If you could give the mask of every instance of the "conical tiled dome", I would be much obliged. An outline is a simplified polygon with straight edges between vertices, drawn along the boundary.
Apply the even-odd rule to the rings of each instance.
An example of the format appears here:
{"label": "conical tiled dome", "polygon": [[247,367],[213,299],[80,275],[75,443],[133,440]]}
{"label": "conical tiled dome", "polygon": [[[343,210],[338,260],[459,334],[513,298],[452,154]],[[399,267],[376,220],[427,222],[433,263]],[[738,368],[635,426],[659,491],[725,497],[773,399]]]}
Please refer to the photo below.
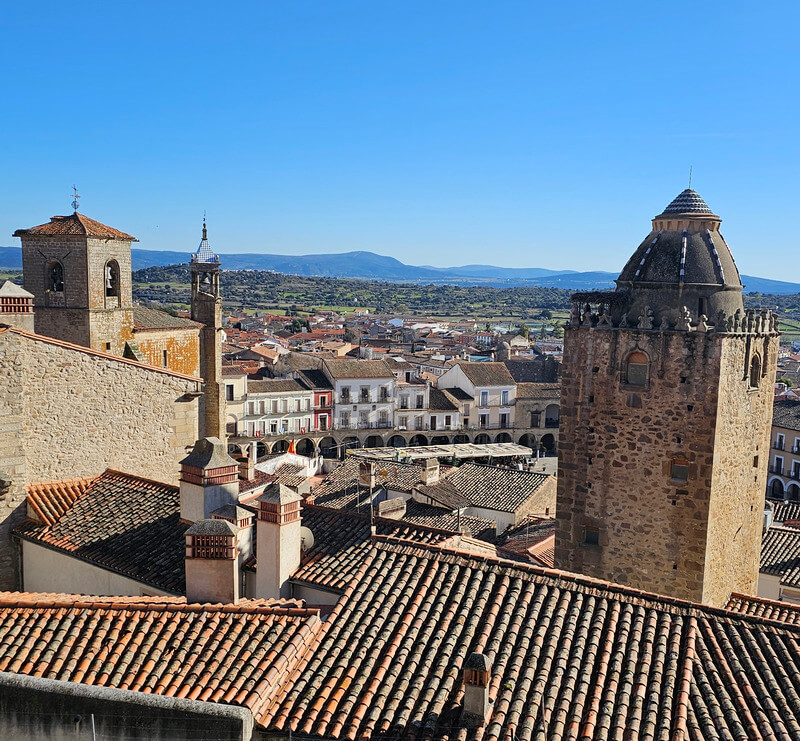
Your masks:
{"label": "conical tiled dome", "polygon": [[652,230],[631,257],[617,280],[618,289],[627,293],[627,307],[637,316],[648,307],[656,313],[681,311],[685,305],[695,317],[703,314],[713,318],[720,309],[731,315],[742,306],[740,277],[732,255],[719,230],[721,219],[715,215],[697,192],[686,188],[652,222]]}
{"label": "conical tiled dome", "polygon": [[218,257],[211,248],[207,236],[207,229],[205,219],[203,220],[202,238],[197,250],[192,256],[192,261],[200,263],[218,263],[219,261]]}
{"label": "conical tiled dome", "polygon": [[695,214],[702,214],[713,215],[712,211],[702,198],[696,191],[687,188],[678,195],[664,210],[661,215],[690,213]]}

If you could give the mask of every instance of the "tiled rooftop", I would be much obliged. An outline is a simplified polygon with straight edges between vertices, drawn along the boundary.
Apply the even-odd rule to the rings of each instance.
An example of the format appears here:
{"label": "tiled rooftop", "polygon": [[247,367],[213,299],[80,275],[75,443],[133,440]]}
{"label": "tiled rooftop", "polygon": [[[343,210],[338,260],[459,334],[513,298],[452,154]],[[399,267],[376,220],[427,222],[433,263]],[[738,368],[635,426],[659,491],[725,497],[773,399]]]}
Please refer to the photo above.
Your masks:
{"label": "tiled rooftop", "polygon": [[773,407],[773,418],[772,422],[773,426],[780,427],[792,430],[800,431],[800,401],[782,400],[775,403]]}
{"label": "tiled rooftop", "polygon": [[88,487],[96,477],[81,478],[52,482],[30,484],[26,488],[27,495],[28,515],[43,524],[50,525],[54,523],[69,510],[78,498],[83,495]]}
{"label": "tiled rooftop", "polygon": [[[303,554],[300,567],[292,576],[292,581],[300,581],[330,589],[341,591],[353,580],[369,554],[371,540],[370,519],[368,514],[360,514],[305,504],[302,511],[302,525],[309,528],[314,536],[314,546]],[[373,521],[378,535],[390,535],[395,538],[421,543],[439,543],[452,536],[453,532],[375,517]]]}
{"label": "tiled rooftop", "polygon": [[257,381],[249,380],[247,384],[247,394],[274,393],[288,393],[307,392],[309,390],[293,379],[266,379]]}
{"label": "tiled rooftop", "polygon": [[556,527],[556,520],[529,516],[519,523],[509,528],[501,534],[497,541],[497,545],[504,552],[524,557],[533,563],[537,563],[550,568],[554,567],[554,539]]}
{"label": "tiled rooftop", "polygon": [[795,587],[800,587],[800,528],[772,525],[764,535],[762,542],[760,572],[780,577],[782,584]]}
{"label": "tiled rooftop", "polygon": [[516,399],[547,399],[560,397],[560,383],[532,383],[524,382],[522,383],[517,383],[516,394]]}
{"label": "tiled rooftop", "polygon": [[190,319],[174,316],[162,311],[142,306],[133,306],[133,312],[134,328],[137,330],[160,329],[186,329],[193,328],[198,329],[203,325]]}
{"label": "tiled rooftop", "polygon": [[[447,481],[455,486],[457,490],[469,500],[473,506],[507,512],[515,512],[527,501],[538,494],[550,477],[544,474],[472,463],[465,463],[447,473]],[[555,506],[548,501],[553,498],[545,495],[539,508],[534,505],[534,511],[544,513],[546,508]]]}
{"label": "tiled rooftop", "polygon": [[336,379],[384,378],[391,379],[395,377],[386,363],[382,360],[349,360],[327,359],[325,364],[331,376]]}
{"label": "tiled rooftop", "polygon": [[435,387],[429,388],[429,409],[433,411],[441,411],[445,412],[456,411],[460,409],[458,402],[454,397]]}
{"label": "tiled rooftop", "polygon": [[[583,577],[481,556],[474,558],[434,547],[387,542],[374,545],[360,575],[336,606],[316,644],[262,719],[272,732],[327,739],[433,739],[541,741],[635,739],[795,739],[800,737],[800,675],[790,669],[799,659],[800,628],[639,592]],[[483,726],[469,727],[463,714],[463,667],[471,652],[484,653],[490,661],[490,716]]]}
{"label": "tiled rooftop", "polygon": [[[320,505],[342,509],[357,509],[357,498],[356,485],[359,475],[359,459],[349,455],[343,462],[327,475],[323,482],[313,492],[313,502]],[[421,481],[421,466],[379,460],[377,464],[376,479],[376,487],[385,486],[390,489],[410,492],[412,488]],[[361,501],[362,508],[365,507],[366,497],[362,492]]]}
{"label": "tiled rooftop", "polygon": [[504,362],[459,362],[458,364],[468,379],[472,382],[474,386],[482,387],[487,386],[514,386],[515,382]]}
{"label": "tiled rooftop", "polygon": [[62,492],[55,483],[31,492],[36,504],[29,502],[34,513],[37,507],[45,516],[46,525],[29,520],[16,527],[14,532],[21,537],[47,547],[62,551],[114,572],[175,594],[181,594],[185,591],[184,560],[185,551],[184,532],[188,527],[179,520],[179,493],[176,487],[107,469],[87,485],[68,508],[62,501]]}
{"label": "tiled rooftop", "polygon": [[126,241],[139,241],[134,237],[121,231],[105,225],[80,213],[76,212],[66,216],[53,216],[48,223],[25,229],[19,229],[15,231],[13,236],[17,237],[30,235],[41,236],[53,236],[72,235],[106,239],[112,239]]}
{"label": "tiled rooftop", "polygon": [[775,522],[800,521],[800,502],[772,502],[773,508],[773,518]]}
{"label": "tiled rooftop", "polygon": [[321,369],[312,368],[298,370],[298,380],[311,389],[331,389],[332,387],[330,382]]}
{"label": "tiled rooftop", "polygon": [[297,601],[246,600],[237,605],[187,605],[183,598],[145,597],[86,597],[72,595],[0,592],[0,671],[158,695],[248,707],[259,721],[290,668],[303,656],[321,626],[317,611],[303,608]]}
{"label": "tiled rooftop", "polygon": [[767,620],[783,622],[800,626],[800,605],[786,602],[776,601],[741,594],[733,593],[725,609],[744,614],[763,618]]}
{"label": "tiled rooftop", "polygon": [[493,520],[462,514],[447,508],[418,503],[410,499],[406,504],[406,513],[403,517],[404,521],[419,525],[446,530],[455,533],[466,532],[473,537],[494,544],[497,534],[496,524]]}
{"label": "tiled rooftop", "polygon": [[700,214],[714,214],[702,198],[696,191],[687,188],[674,198],[662,213],[667,214],[691,213]]}

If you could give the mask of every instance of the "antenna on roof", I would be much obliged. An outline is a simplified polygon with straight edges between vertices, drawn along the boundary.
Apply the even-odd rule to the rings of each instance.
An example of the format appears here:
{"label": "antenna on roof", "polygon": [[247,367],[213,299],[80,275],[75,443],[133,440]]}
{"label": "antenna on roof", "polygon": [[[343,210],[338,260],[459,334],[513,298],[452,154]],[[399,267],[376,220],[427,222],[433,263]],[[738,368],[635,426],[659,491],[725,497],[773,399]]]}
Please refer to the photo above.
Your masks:
{"label": "antenna on roof", "polygon": [[81,196],[78,193],[77,189],[74,184],[72,188],[73,190],[73,199],[71,204],[75,212],[77,213],[79,206],[79,200]]}
{"label": "antenna on roof", "polygon": [[692,167],[690,164],[689,178],[688,182],[688,186],[691,190],[692,180]]}

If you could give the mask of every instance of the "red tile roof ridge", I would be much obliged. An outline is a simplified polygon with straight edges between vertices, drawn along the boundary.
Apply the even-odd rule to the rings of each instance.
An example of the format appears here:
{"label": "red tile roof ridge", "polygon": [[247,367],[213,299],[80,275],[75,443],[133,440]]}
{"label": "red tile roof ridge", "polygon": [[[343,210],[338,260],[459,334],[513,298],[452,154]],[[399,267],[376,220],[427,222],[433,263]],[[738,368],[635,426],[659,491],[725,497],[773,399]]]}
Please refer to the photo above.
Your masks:
{"label": "red tile roof ridge", "polygon": [[498,555],[472,552],[450,547],[446,544],[410,542],[391,536],[375,535],[373,539],[373,546],[379,550],[385,550],[435,558],[440,556],[462,558],[523,570],[535,575],[557,579],[591,589],[597,589],[633,599],[659,603],[664,608],[670,606],[682,611],[687,615],[707,615],[711,614],[732,619],[741,619],[773,625],[779,625],[800,633],[800,625],[795,625],[734,611],[723,607],[717,607],[622,585],[581,574],[519,561]]}
{"label": "red tile roof ridge", "polygon": [[173,490],[178,491],[179,487],[169,483],[118,470],[119,469],[108,468],[101,474],[95,477],[95,481],[99,480],[107,474],[122,476],[128,479],[134,479],[138,481],[168,488]]}
{"label": "red tile roof ridge", "polygon": [[791,623],[784,619],[777,617],[767,617],[763,615],[746,612],[734,605],[738,601],[748,604],[760,605],[778,611],[797,614],[800,622],[800,604],[770,599],[736,592],[732,592],[725,608],[719,608],[738,617],[746,617],[770,625],[776,625],[800,628],[800,624]]}
{"label": "red tile roof ridge", "polygon": [[65,215],[56,215],[51,217],[50,221],[33,227],[17,229],[12,236],[22,236],[27,234],[84,236],[102,239],[138,242],[139,240],[131,235],[112,227],[106,225],[81,213],[75,211],[74,213]]}
{"label": "red tile roof ridge", "polygon": [[250,614],[307,617],[319,617],[320,609],[306,607],[304,601],[291,599],[254,599],[240,600],[238,604],[227,603],[187,603],[185,597],[165,596],[119,596],[85,595],[60,593],[16,592],[0,592],[0,608],[61,609],[93,609],[162,612],[195,612],[232,614]]}
{"label": "red tile roof ridge", "polygon": [[23,330],[19,328],[5,325],[0,327],[0,334],[8,331],[33,340],[39,341],[77,351],[90,355],[112,360],[125,364],[134,366],[155,372],[192,381],[198,383],[203,383],[205,379],[173,371],[167,368],[151,365],[72,343]]}
{"label": "red tile roof ridge", "polygon": [[97,479],[98,475],[55,481],[30,483],[26,486],[27,504],[33,510],[44,525],[52,525],[71,507],[78,498],[84,495],[91,484]]}

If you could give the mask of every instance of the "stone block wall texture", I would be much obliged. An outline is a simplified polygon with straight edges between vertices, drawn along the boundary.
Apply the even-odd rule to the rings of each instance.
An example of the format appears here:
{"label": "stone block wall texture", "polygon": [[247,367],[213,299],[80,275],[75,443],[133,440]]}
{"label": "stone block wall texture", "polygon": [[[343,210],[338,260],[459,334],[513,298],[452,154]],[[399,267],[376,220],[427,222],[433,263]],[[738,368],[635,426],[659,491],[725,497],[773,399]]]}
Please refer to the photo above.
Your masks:
{"label": "stone block wall texture", "polygon": [[173,328],[160,330],[136,330],[134,341],[148,363],[157,367],[163,367],[164,350],[167,354],[167,367],[176,372],[200,377],[200,356],[199,329],[191,328],[181,329]]}
{"label": "stone block wall texture", "polygon": [[199,391],[200,382],[153,368],[9,329],[0,331],[0,469],[5,469],[13,484],[0,509],[0,588],[14,586],[14,563],[7,536],[8,520],[18,509],[27,483],[56,480],[96,474],[109,467],[167,483],[178,483],[179,463],[198,437],[198,400],[190,395]]}
{"label": "stone block wall texture", "polygon": [[[714,604],[723,604],[732,590],[755,594],[765,485],[777,338],[766,338],[768,371],[757,390],[750,390],[745,370],[750,337],[710,333],[567,328],[565,335],[560,426],[556,550],[556,567],[671,596]],[[648,384],[644,387],[628,386],[624,379],[625,360],[632,351],[646,352],[650,360]],[[672,461],[689,463],[686,482],[670,478]],[[586,544],[586,528],[598,528],[599,545]]]}

